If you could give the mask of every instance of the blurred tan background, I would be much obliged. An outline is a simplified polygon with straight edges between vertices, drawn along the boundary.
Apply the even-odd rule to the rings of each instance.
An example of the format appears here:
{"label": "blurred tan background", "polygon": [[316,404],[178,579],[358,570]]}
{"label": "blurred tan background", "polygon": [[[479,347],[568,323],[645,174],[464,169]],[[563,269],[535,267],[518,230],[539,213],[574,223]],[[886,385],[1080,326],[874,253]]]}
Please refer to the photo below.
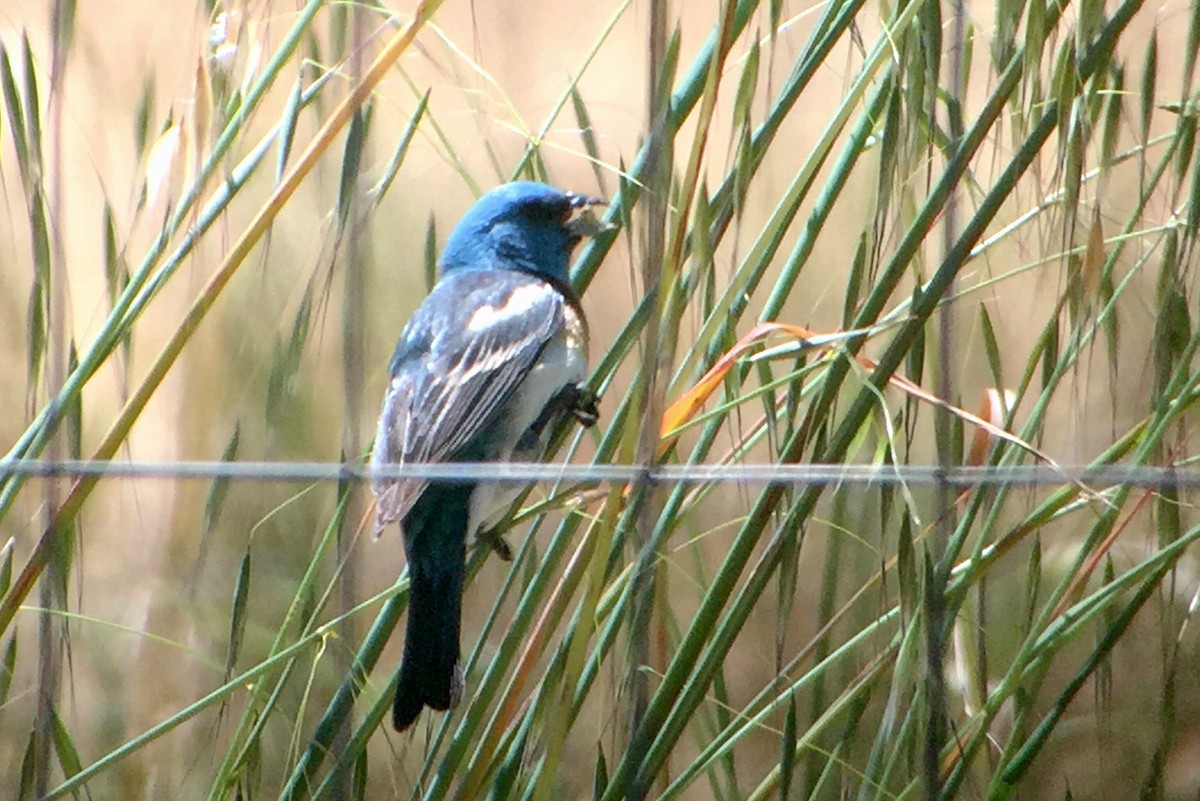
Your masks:
{"label": "blurred tan background", "polygon": [[[72,731],[85,758],[93,759],[218,685],[224,665],[230,595],[247,542],[253,542],[255,582],[251,605],[273,626],[329,515],[332,486],[237,484],[208,543],[201,545],[205,483],[161,480],[111,480],[86,504],[71,592],[85,620],[71,622],[71,683],[63,690]],[[427,220],[433,213],[441,238],[474,198],[468,173],[481,190],[500,182],[554,106],[620,3],[448,3],[377,92],[362,173],[377,179],[425,88],[443,143],[423,124],[389,194],[367,220],[364,408],[349,410],[369,437],[395,337],[425,291],[423,251]],[[340,154],[335,149],[303,186],[220,301],[137,423],[122,456],[134,460],[217,459],[237,426],[240,459],[337,461],[343,428],[340,293],[344,260],[332,247]],[[108,311],[101,210],[110,202],[126,264],[136,270],[195,155],[195,139],[212,133],[197,123],[196,73],[209,45],[211,21],[196,2],[81,2],[63,90],[61,142],[65,186],[58,218],[69,278],[70,337],[84,348]],[[244,193],[144,316],[131,343],[129,364],[103,368],[84,391],[83,452],[90,452],[191,301],[270,188],[261,180]],[[1077,396],[1055,411],[1044,448],[1065,462],[1087,459],[1144,414],[1151,318],[1134,310],[1123,321],[1117,377],[1102,352],[1079,374]],[[0,141],[0,445],[15,441],[47,396],[28,396],[26,310],[32,273],[28,227],[7,129]],[[646,3],[627,9],[579,85],[592,119],[611,194],[616,164],[633,159],[645,127]],[[782,133],[746,206],[744,231],[756,232],[837,106],[861,54],[842,46]],[[786,319],[822,331],[838,327],[848,261],[862,226],[873,177],[862,172],[820,239]],[[1094,770],[1096,758],[1119,761],[1122,747],[1143,763],[1152,744],[1098,735],[1083,698],[1075,725],[1064,726],[1061,763],[1039,762],[1047,781],[1024,798],[1060,798],[1068,782],[1075,798],[1103,798],[1114,774]],[[966,306],[988,305],[1002,342],[1016,354],[1027,354],[1062,280],[1053,264],[973,294]],[[190,797],[191,777],[206,775],[209,756],[192,751],[214,721],[202,717],[189,737],[167,737],[124,764],[124,781],[141,797]],[[593,356],[603,353],[643,290],[628,239],[621,240],[583,300],[592,322]],[[232,84],[253,73],[294,18],[292,3],[258,3],[233,8],[233,25],[244,25],[231,70]],[[602,192],[584,152],[569,104],[541,145],[553,184],[579,191]],[[0,40],[14,58],[27,31],[45,97],[48,63],[46,3],[11,0],[0,11]],[[22,660],[15,694],[0,712],[0,778],[10,775],[24,747],[33,702],[31,660]],[[730,692],[742,700],[770,678],[775,623],[766,613],[738,647],[746,668]],[[321,284],[307,347],[271,405],[264,402],[308,282]],[[1100,728],[1125,731],[1157,703],[1139,691],[1137,655],[1131,652],[1114,663],[1112,693],[1130,696]],[[360,545],[362,598],[388,587],[404,565],[397,537]],[[0,539],[16,538],[19,565],[43,524],[39,483],[32,481],[0,528]],[[1179,2],[1148,9],[1135,24],[1144,33],[1159,25],[1160,59],[1181,58],[1188,6]],[[962,402],[971,409],[989,382],[973,322],[963,323],[957,365]],[[809,32],[815,11],[787,2],[784,16],[796,20],[779,36],[771,81],[760,80],[759,97],[778,85]],[[1015,237],[975,266],[968,284],[1039,258],[1039,233]],[[151,140],[171,116],[182,140],[173,158],[161,148],[137,154],[134,111],[148,85]],[[468,592],[464,643],[470,643],[507,568],[493,559]],[[715,3],[677,3],[685,66],[710,28]],[[1168,798],[1189,798],[1200,781],[1200,729],[1192,729],[1174,753],[1189,755]],[[707,165],[715,177],[727,167],[729,108],[721,107]],[[742,511],[753,493],[730,488],[713,499],[714,522]],[[731,236],[718,253],[718,271],[730,272],[751,243]],[[252,128],[262,135],[284,106],[286,95],[271,94]],[[1033,206],[1055,186],[1050,172],[1033,179],[1022,200]],[[1118,211],[1131,195],[1116,181],[1093,200]],[[681,614],[699,598],[699,589],[680,580],[673,585]],[[982,38],[992,26],[992,7],[978,2],[969,10]],[[372,680],[382,685],[400,657],[397,637]],[[296,148],[301,150],[318,125],[311,110],[300,117]],[[816,532],[804,563],[817,572],[827,531]],[[795,628],[798,637],[813,634],[802,587]],[[1197,712],[1195,678],[1180,677],[1184,709]],[[247,652],[263,649],[275,629],[247,631]],[[23,643],[34,643],[34,620],[29,614],[18,625]],[[368,55],[386,33],[369,24]],[[970,88],[978,102],[990,88],[982,76]],[[231,165],[254,141],[235,145]],[[1169,198],[1147,216],[1168,214]],[[1195,575],[1180,577],[1179,587],[1194,587]],[[484,143],[495,145],[496,171]],[[858,556],[871,571],[869,549]]]}

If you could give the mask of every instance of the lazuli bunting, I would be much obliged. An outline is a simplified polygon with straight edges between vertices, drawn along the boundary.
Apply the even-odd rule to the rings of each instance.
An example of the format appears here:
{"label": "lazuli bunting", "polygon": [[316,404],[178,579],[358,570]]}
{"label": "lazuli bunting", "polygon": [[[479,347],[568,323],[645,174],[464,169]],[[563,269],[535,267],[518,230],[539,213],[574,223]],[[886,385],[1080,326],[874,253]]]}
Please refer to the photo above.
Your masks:
{"label": "lazuli bunting", "polygon": [[[530,461],[539,458],[556,424],[568,414],[587,426],[597,421],[596,397],[586,386],[588,328],[568,276],[569,255],[584,236],[595,234],[599,226],[587,209],[602,201],[531,182],[513,182],[484,194],[451,232],[439,262],[439,281],[403,329],[389,368],[390,381],[382,407],[373,452],[373,465],[442,462]],[[451,709],[463,695],[463,677],[460,662],[460,623],[467,538],[495,524],[520,489],[508,490],[491,483],[431,483],[423,480],[383,479],[373,482],[377,500],[375,534],[396,520],[402,529],[410,580],[406,639],[393,708],[393,725],[399,732],[412,725],[425,705],[437,710]]]}

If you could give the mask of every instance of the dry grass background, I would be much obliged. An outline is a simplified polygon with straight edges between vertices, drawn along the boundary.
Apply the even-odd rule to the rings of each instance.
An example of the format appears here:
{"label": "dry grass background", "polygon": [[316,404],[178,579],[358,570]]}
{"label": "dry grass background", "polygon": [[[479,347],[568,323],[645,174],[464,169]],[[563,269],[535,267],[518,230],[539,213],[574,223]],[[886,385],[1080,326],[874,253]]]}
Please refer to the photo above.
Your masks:
{"label": "dry grass background", "polygon": [[[216,459],[237,427],[240,459],[337,460],[347,413],[370,431],[395,336],[425,291],[423,239],[431,213],[443,235],[477,192],[502,181],[619,4],[448,2],[377,91],[362,175],[378,176],[424,90],[454,158],[427,125],[421,129],[392,189],[366,223],[365,387],[363,408],[343,409],[340,256],[333,248],[340,155],[333,149],[290,202],[142,414],[119,455],[132,460]],[[208,485],[196,481],[106,480],[84,508],[71,584],[70,666],[62,712],[85,764],[203,695],[220,682],[238,564],[251,537],[256,555],[245,654],[264,653],[333,507],[335,487],[235,483],[217,526],[205,541],[203,511]],[[211,21],[201,3],[172,1],[156,3],[80,3],[62,92],[61,159],[63,186],[54,222],[62,237],[71,339],[89,343],[108,313],[101,209],[111,202],[119,244],[133,264],[154,240],[167,207],[213,129],[198,124],[197,68],[208,52]],[[1154,621],[1140,621],[1112,659],[1107,685],[1081,694],[1019,794],[1029,799],[1134,797],[1158,740],[1159,679],[1143,654],[1162,646]],[[1088,461],[1147,412],[1154,316],[1152,275],[1131,293],[1115,354],[1102,343],[1076,367],[1042,431],[1039,446],[1065,463]],[[83,453],[90,452],[199,289],[271,188],[260,180],[242,194],[140,322],[126,361],[108,363],[83,392]],[[15,442],[46,395],[28,395],[25,321],[33,258],[11,139],[0,136],[0,442]],[[577,85],[590,113],[611,194],[614,165],[631,160],[646,129],[646,3],[626,11]],[[952,362],[958,396],[969,409],[991,381],[974,309],[985,304],[1005,352],[1028,354],[1062,291],[1063,272],[1052,266],[1009,277],[968,297]],[[874,176],[863,167],[840,200],[781,319],[824,331],[841,326],[842,294],[859,234],[873,210]],[[746,201],[741,230],[757,232],[840,101],[861,54],[843,41],[784,127]],[[208,713],[117,765],[101,797],[199,798],[224,731]],[[643,293],[636,251],[623,236],[584,297],[597,357],[616,335]],[[1169,754],[1167,799],[1200,798],[1200,688],[1196,678],[1197,638],[1187,634],[1176,691],[1178,736]],[[35,705],[35,616],[26,610],[15,625],[23,647],[9,698],[0,709],[0,784],[15,784]],[[728,696],[739,705],[772,679],[777,619],[770,606],[757,611],[727,662]],[[827,541],[845,533],[819,522],[837,504],[866,504],[855,488],[843,488],[812,524],[788,636],[803,641],[814,634]],[[1120,51],[1136,64],[1151,28],[1158,27],[1161,73],[1174,80],[1186,46],[1186,2],[1143,8]],[[249,73],[293,21],[291,3],[236,3],[234,19],[245,27],[230,79]],[[541,150],[553,183],[579,191],[602,192],[568,113],[555,124]],[[969,268],[971,285],[1061,249],[1053,221],[1014,234]],[[0,11],[0,43],[15,54],[26,32],[44,83],[50,52],[46,3],[9,0]],[[745,513],[755,493],[723,487],[691,519],[710,573],[727,546],[720,525]],[[310,281],[321,287],[308,345],[280,395],[268,401],[268,388]],[[389,587],[404,566],[397,538],[359,543],[359,594],[365,598]],[[43,493],[34,481],[0,523],[0,539],[15,538],[18,565],[41,530]],[[148,96],[152,139],[171,117],[185,140],[164,173],[135,146],[136,109]],[[759,110],[810,33],[816,14],[786,2],[784,16],[797,18],[777,39],[778,67],[758,84]],[[1132,161],[1086,191],[1108,218],[1124,219],[1142,176]],[[1005,611],[1012,609],[1013,645],[1024,588],[1006,597],[1004,576],[1024,571],[1028,552],[1012,554],[989,582],[996,649],[1004,644]],[[468,592],[463,642],[472,643],[508,568],[490,559]],[[372,758],[406,764],[368,797],[389,797],[420,763],[415,741],[376,736]],[[670,13],[681,21],[684,64],[713,25],[715,3],[676,3]],[[732,91],[721,97],[707,166],[714,183],[728,168]],[[561,780],[566,796],[588,795],[596,743],[575,738],[565,764],[586,766]],[[1173,617],[1199,580],[1191,557],[1146,616]],[[1052,192],[1059,178],[1047,160],[1009,203],[1009,219]],[[687,569],[670,578],[674,614],[688,620],[705,589]],[[1075,520],[1043,534],[1047,570],[1066,559],[1080,526]],[[757,776],[778,761],[777,734],[762,734],[762,746],[739,753],[740,769]],[[850,537],[844,546],[852,575],[871,575],[880,558],[873,544]],[[717,278],[731,273],[751,242],[734,235],[722,243],[715,260]],[[288,97],[279,90],[270,95],[245,141],[254,142],[281,113]],[[1117,557],[1136,561],[1155,540],[1151,529],[1124,536]],[[338,679],[329,660],[313,660],[313,696],[327,696]],[[623,737],[599,703],[589,710],[596,736],[606,743]],[[990,4],[967,7],[983,49],[995,16]],[[400,655],[394,641],[372,677],[375,692],[386,682]],[[967,105],[977,106],[993,86],[979,69],[968,84]],[[289,713],[315,720],[324,704],[290,694]],[[266,734],[271,747],[291,754],[290,731],[280,728]],[[1011,141],[991,141],[997,172],[1011,153]],[[1145,217],[1167,220],[1171,201],[1163,198]],[[315,115],[300,119],[298,142],[315,132]],[[602,407],[608,420],[621,393],[613,389]],[[693,337],[703,321],[691,312],[683,326]],[[1174,130],[1174,119],[1158,114],[1158,133]],[[373,17],[370,48],[386,34]],[[932,511],[934,497],[918,492],[917,505]],[[325,647],[350,653],[350,644],[331,638]],[[1029,509],[1041,496],[1027,492],[1019,507]],[[697,783],[691,797],[707,798],[712,789]],[[925,175],[909,176],[919,196]]]}

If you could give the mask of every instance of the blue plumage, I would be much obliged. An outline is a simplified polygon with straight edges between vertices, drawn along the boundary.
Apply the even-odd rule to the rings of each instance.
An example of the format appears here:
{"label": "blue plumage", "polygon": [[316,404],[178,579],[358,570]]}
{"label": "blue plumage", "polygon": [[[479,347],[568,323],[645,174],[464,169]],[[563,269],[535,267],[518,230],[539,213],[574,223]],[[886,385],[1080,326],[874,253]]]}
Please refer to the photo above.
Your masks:
{"label": "blue plumage", "polygon": [[[585,389],[587,324],[567,280],[570,254],[582,237],[594,233],[597,225],[585,210],[599,201],[530,182],[513,182],[482,196],[452,231],[441,258],[439,282],[404,328],[390,366],[390,381],[379,420],[373,455],[374,465],[428,462],[529,460],[538,458],[556,421],[569,414],[588,425],[596,420],[595,396]],[[492,483],[451,483],[434,485],[418,480],[376,480],[376,535],[391,522],[400,522],[409,565],[410,599],[404,654],[398,679],[392,722],[398,731],[410,727],[424,706],[442,710],[453,707],[463,692],[458,650],[466,539],[488,525],[506,506],[506,496]]]}
{"label": "blue plumage", "polygon": [[552,279],[563,289],[569,288],[568,271],[571,252],[583,236],[595,232],[594,227],[588,228],[588,218],[572,221],[567,219],[573,212],[599,203],[595,198],[562,192],[545,184],[521,181],[503,185],[483,195],[459,222],[449,236],[439,264],[442,276],[461,269],[517,269]]}

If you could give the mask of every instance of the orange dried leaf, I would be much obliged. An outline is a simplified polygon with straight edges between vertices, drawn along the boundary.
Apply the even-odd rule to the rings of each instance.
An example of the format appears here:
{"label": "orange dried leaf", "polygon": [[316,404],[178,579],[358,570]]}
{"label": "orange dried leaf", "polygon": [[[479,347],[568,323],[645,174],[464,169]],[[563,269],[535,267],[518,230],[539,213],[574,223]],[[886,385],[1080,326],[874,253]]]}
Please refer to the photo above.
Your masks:
{"label": "orange dried leaf", "polygon": [[805,339],[813,336],[812,332],[802,327],[780,323],[767,322],[758,324],[740,339],[729,351],[725,353],[701,379],[678,399],[664,412],[660,430],[660,453],[667,448],[680,428],[694,417],[720,385],[729,371],[746,352],[773,333],[782,332],[799,339]]}
{"label": "orange dried leaf", "polygon": [[[978,416],[998,428],[1003,428],[1008,412],[1015,400],[1015,394],[1010,390],[1002,391],[994,387],[985,389]],[[979,427],[975,429],[965,463],[969,466],[978,466],[985,463],[990,449],[995,440],[985,428]]]}

